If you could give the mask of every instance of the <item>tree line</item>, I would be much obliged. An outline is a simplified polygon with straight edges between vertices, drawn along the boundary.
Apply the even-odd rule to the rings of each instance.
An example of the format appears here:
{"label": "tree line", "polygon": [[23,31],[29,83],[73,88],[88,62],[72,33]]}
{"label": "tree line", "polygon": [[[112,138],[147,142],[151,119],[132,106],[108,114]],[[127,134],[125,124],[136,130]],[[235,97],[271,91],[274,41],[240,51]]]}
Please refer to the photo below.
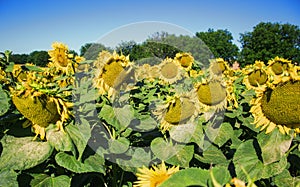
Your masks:
{"label": "tree line", "polygon": [[[240,50],[237,45],[233,43],[233,37],[230,31],[226,29],[217,29],[219,30],[210,29],[204,32],[196,32],[195,39],[187,36],[176,36],[165,32],[155,33],[142,43],[140,44],[133,41],[125,41],[121,43],[114,49],[109,48],[99,43],[87,43],[80,47],[80,55],[85,57],[88,59],[95,59],[100,51],[105,50],[113,51],[114,50],[125,55],[130,55],[130,59],[139,63],[145,63],[149,57],[150,62],[146,63],[155,63],[152,57],[154,56],[159,58],[172,57],[178,52],[181,51],[191,52],[195,58],[200,60],[212,58],[222,58],[232,64],[234,61],[238,61],[241,66],[252,64],[257,60],[261,60],[265,62],[276,56],[282,57],[300,63],[300,30],[298,26],[287,23],[283,24],[279,23],[262,22],[254,26],[252,31],[247,32],[240,34],[239,41],[241,45]],[[13,54],[11,57],[11,61],[18,63],[24,63],[29,62],[41,66],[45,66],[48,62],[49,57],[47,51],[34,51],[29,54]],[[70,52],[77,55],[76,51],[72,50]],[[210,62],[202,61],[203,65]]]}

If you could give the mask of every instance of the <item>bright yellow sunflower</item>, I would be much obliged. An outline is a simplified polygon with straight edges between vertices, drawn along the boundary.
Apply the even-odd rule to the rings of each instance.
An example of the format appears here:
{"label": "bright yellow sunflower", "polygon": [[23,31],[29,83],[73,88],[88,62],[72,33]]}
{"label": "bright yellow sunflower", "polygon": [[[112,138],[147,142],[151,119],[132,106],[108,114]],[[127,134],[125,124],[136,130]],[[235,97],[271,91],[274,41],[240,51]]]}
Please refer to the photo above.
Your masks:
{"label": "bright yellow sunflower", "polygon": [[268,75],[267,66],[265,66],[264,62],[260,61],[255,61],[255,64],[246,66],[242,71],[245,76],[243,80],[244,83],[248,89],[260,90],[263,89],[268,80]]}
{"label": "bright yellow sunflower", "polygon": [[187,71],[189,71],[191,69],[194,62],[194,57],[190,54],[192,53],[181,52],[183,53],[177,53],[174,59]]}
{"label": "bright yellow sunflower", "polygon": [[159,127],[163,133],[164,132],[168,131],[175,125],[184,124],[191,121],[199,114],[200,110],[199,104],[196,97],[194,92],[189,92],[191,93],[179,94],[175,94],[175,96],[171,96],[167,97],[167,99],[163,104],[159,105],[153,113],[157,118],[160,123]]}
{"label": "bright yellow sunflower", "polygon": [[119,55],[115,52],[109,56],[107,52],[103,52],[106,54],[102,56],[102,52],[101,52],[98,57],[94,63],[94,64],[97,68],[95,74],[94,82],[94,86],[99,89],[99,94],[105,94],[107,93],[109,97],[110,97],[116,93],[116,89],[118,89],[129,77],[133,76],[132,73],[132,64],[129,60],[129,56]]}
{"label": "bright yellow sunflower", "polygon": [[134,182],[134,187],[156,187],[158,186],[169,178],[170,176],[179,171],[179,166],[172,166],[171,168],[167,168],[164,162],[161,163],[161,164],[156,167],[157,166],[152,166],[151,170],[144,166],[143,168],[139,168],[138,171],[138,173],[136,173],[137,179],[139,181]]}
{"label": "bright yellow sunflower", "polygon": [[261,127],[261,130],[266,129],[266,133],[270,133],[277,127],[282,134],[288,134],[292,128],[294,130],[295,134],[300,133],[300,104],[300,81],[296,80],[297,81],[293,80],[291,76],[287,75],[282,77],[279,82],[266,84],[267,86],[260,90],[256,90],[256,97],[252,99],[251,103],[251,109],[250,111],[254,117],[254,124],[256,124],[256,128]]}
{"label": "bright yellow sunflower", "polygon": [[185,76],[186,76],[186,72],[184,72],[184,69],[173,59],[167,57],[166,59],[165,59],[158,65],[159,69],[158,74],[159,72],[159,79],[161,80],[162,84],[171,84],[175,83],[180,80]]}

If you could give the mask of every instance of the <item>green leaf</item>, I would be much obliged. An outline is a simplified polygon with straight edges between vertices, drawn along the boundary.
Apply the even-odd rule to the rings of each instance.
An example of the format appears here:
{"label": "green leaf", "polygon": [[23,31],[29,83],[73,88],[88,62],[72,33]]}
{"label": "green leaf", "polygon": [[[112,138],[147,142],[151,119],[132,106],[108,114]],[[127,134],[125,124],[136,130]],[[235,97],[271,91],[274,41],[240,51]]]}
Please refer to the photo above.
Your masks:
{"label": "green leaf", "polygon": [[114,110],[111,106],[107,105],[104,105],[101,110],[99,116],[106,121],[109,125],[113,126],[118,129],[120,129],[121,126],[120,125],[117,119],[116,118]]}
{"label": "green leaf", "polygon": [[6,68],[5,71],[6,72],[12,72],[14,67],[14,62],[9,62],[9,63]]}
{"label": "green leaf", "polygon": [[9,100],[10,100],[8,96],[4,90],[3,91],[1,84],[0,87],[0,116],[4,115],[9,109],[10,105]]}
{"label": "green leaf", "polygon": [[195,158],[204,163],[211,164],[224,164],[228,165],[228,162],[226,158],[222,152],[222,151],[216,148],[211,146],[209,149],[205,150],[202,154],[202,156],[196,155],[195,154]]}
{"label": "green leaf", "polygon": [[[213,167],[210,171],[213,176],[214,176],[215,180],[215,182],[216,182],[222,186],[226,186],[224,185],[229,182],[232,179],[227,167],[223,166],[216,166],[218,167]],[[212,182],[212,178],[208,179]]]}
{"label": "green leaf", "polygon": [[233,137],[234,137],[234,132],[232,127],[231,124],[227,123],[222,123],[220,127],[218,128],[209,127],[206,129],[206,133],[209,139],[214,143],[220,147],[226,143],[227,141]]}
{"label": "green leaf", "polygon": [[258,135],[257,139],[259,144],[261,148],[263,161],[265,165],[268,164],[275,162],[281,159],[289,148],[291,144],[293,138],[292,135],[285,135],[281,133],[280,132],[276,127],[271,133],[267,134],[264,133],[266,132],[262,132]]}
{"label": "green leaf", "polygon": [[277,162],[271,163],[273,164],[264,165],[261,160],[258,159],[257,153],[255,149],[253,140],[248,140],[240,145],[236,151],[233,158],[233,162],[235,167],[235,169],[237,176],[240,180],[246,181],[247,180],[247,176],[243,170],[244,169],[248,174],[251,179],[255,179],[256,180],[268,178],[280,173],[287,167],[287,161],[286,157],[282,157],[282,159]]}
{"label": "green leaf", "polygon": [[134,130],[138,129],[136,130],[139,132],[147,132],[152,130],[156,128],[157,127],[157,123],[152,117],[148,116],[146,118],[138,120],[139,123],[135,124],[134,125]]}
{"label": "green leaf", "polygon": [[197,186],[207,186],[207,183],[210,177],[209,172],[210,171],[198,168],[186,168],[188,169],[181,170],[177,172],[172,175],[165,181],[161,184],[160,183],[159,187],[169,187],[174,186],[178,187]]}
{"label": "green leaf", "polygon": [[96,154],[96,155],[91,156],[84,161],[86,162],[83,163],[77,160],[76,159],[74,156],[67,154],[63,152],[58,152],[60,153],[56,154],[55,159],[58,165],[67,169],[73,172],[78,173],[97,172],[104,173],[104,168],[103,166],[104,162],[103,158]]}
{"label": "green leaf", "polygon": [[18,173],[17,173],[12,169],[5,169],[0,171],[0,186],[7,187],[17,187],[19,186],[18,183],[17,179]]}
{"label": "green leaf", "polygon": [[25,63],[25,67],[30,71],[41,72],[45,71],[44,70],[38,67],[39,66],[31,65],[26,65]]}
{"label": "green leaf", "polygon": [[275,177],[274,178],[274,182],[277,186],[284,187],[299,187],[300,185],[300,177],[292,177],[289,172],[288,170],[284,170],[284,171]]}
{"label": "green leaf", "polygon": [[198,124],[181,124],[183,125],[178,125],[173,127],[170,131],[170,134],[171,138],[178,142],[185,143],[194,142],[198,144],[201,144],[203,138],[203,132],[202,125]]}
{"label": "green leaf", "polygon": [[28,137],[18,138],[11,136],[7,136],[9,135],[3,137],[1,141],[3,148],[2,154],[0,158],[0,170],[6,168],[8,168],[18,170],[23,170],[31,168],[45,161],[52,153],[53,149],[51,145],[47,142],[41,142],[33,141],[33,137]]}
{"label": "green leaf", "polygon": [[50,144],[52,146],[58,151],[72,151],[74,148],[71,139],[68,134],[60,130],[58,131],[55,126],[56,125],[52,125],[52,126],[47,127],[46,134],[46,138],[47,140]]}
{"label": "green leaf", "polygon": [[114,108],[114,110],[116,117],[119,122],[120,126],[120,129],[121,131],[125,129],[130,123],[134,118],[135,120],[133,108],[129,105],[126,105],[121,108]]}
{"label": "green leaf", "polygon": [[76,147],[78,151],[79,155],[78,154],[78,159],[81,160],[82,155],[85,149],[89,138],[90,138],[91,134],[89,126],[85,125],[78,125],[68,124],[65,129],[66,131],[69,135]]}
{"label": "green leaf", "polygon": [[66,187],[71,186],[71,178],[70,178],[66,175],[62,175],[55,177],[51,177],[47,175],[43,174],[37,176],[33,179],[30,184],[33,187],[58,187],[56,186]]}
{"label": "green leaf", "polygon": [[189,163],[193,156],[194,152],[194,146],[192,145],[184,145],[174,144],[173,146],[171,142],[167,142],[162,138],[155,138],[151,143],[150,147],[153,153],[160,159],[165,161],[170,164],[176,165],[180,165],[182,167],[188,167]]}
{"label": "green leaf", "polygon": [[124,137],[120,137],[120,138],[114,140],[110,140],[109,145],[109,149],[110,153],[119,154],[126,152],[129,149],[130,141]]}

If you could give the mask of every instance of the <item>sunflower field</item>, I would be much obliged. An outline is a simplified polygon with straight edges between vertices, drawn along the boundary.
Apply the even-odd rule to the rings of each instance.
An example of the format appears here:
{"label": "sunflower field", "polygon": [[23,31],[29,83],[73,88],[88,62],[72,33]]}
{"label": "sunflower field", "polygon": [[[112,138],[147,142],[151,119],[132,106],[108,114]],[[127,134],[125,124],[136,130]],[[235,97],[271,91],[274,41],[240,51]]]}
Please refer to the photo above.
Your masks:
{"label": "sunflower field", "polygon": [[256,61],[244,68],[232,67],[221,58],[210,59],[210,66],[206,68],[188,52],[180,52],[172,57],[167,57],[151,64],[137,64],[126,56],[115,52],[101,51],[96,60],[86,60],[82,57],[71,54],[66,44],[55,42],[48,53],[51,58],[47,67],[39,67],[32,64],[16,64],[10,61],[11,50],[1,53],[0,64],[0,179],[0,186],[57,186],[154,187],[181,187],[190,186],[227,187],[276,187],[300,187],[300,66],[295,62],[277,57],[266,62]]}

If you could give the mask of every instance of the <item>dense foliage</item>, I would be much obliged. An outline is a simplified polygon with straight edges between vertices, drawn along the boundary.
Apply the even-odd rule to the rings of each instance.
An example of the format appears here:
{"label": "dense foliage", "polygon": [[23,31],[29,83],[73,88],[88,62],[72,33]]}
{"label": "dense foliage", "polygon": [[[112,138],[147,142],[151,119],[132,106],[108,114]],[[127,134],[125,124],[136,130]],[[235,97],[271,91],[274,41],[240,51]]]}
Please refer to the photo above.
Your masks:
{"label": "dense foliage", "polygon": [[1,52],[0,81],[0,136],[1,140],[0,173],[0,186],[152,186],[227,186],[246,187],[265,186],[300,186],[300,180],[300,125],[299,110],[300,68],[292,61],[277,57],[265,62],[257,61],[243,69],[233,68],[222,58],[209,59],[210,64],[207,68],[198,61],[195,53],[188,51],[177,52],[171,57],[156,55],[148,60],[157,60],[152,64],[137,64],[126,55],[102,50],[96,60],[87,60],[70,52],[65,44],[55,42],[48,52],[50,59],[46,67],[41,67],[30,64],[19,65],[10,61],[11,51]]}

